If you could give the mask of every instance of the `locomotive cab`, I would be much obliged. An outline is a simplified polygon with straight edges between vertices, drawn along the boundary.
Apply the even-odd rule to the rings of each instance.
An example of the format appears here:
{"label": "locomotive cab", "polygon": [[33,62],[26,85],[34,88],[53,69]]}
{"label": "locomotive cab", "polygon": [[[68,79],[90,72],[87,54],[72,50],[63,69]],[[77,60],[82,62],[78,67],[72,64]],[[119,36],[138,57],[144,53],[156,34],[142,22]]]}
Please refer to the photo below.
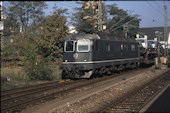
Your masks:
{"label": "locomotive cab", "polygon": [[79,40],[66,40],[64,43],[64,50],[63,57],[64,55],[63,60],[63,62],[83,62],[90,61],[91,57],[90,59],[90,52],[91,48],[90,47],[90,43],[93,42],[88,39],[81,39]]}
{"label": "locomotive cab", "polygon": [[64,43],[63,60],[63,65],[62,67],[63,73],[62,77],[65,78],[88,78],[92,75],[93,71],[92,72],[93,66],[93,65],[88,62],[91,62],[92,60],[92,52],[93,40],[83,38],[79,37],[79,39],[73,39],[65,40]]}

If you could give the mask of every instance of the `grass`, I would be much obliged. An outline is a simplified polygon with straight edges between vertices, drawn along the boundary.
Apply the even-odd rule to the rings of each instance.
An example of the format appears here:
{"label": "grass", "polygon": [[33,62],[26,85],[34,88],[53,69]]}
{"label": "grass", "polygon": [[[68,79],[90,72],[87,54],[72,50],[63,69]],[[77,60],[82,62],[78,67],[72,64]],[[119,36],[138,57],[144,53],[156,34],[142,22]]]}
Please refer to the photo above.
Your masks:
{"label": "grass", "polygon": [[28,78],[24,72],[22,71],[22,67],[17,67],[13,66],[11,67],[7,67],[1,68],[1,76],[5,77],[9,77],[10,79],[10,81],[2,83],[1,84],[1,90],[4,90],[16,88],[20,86],[20,84],[24,84],[24,82],[26,82]]}
{"label": "grass", "polygon": [[154,69],[150,69],[152,70],[150,71],[154,73],[156,71]]}
{"label": "grass", "polygon": [[[34,80],[30,80],[26,74],[23,70],[23,67],[21,66],[13,66],[11,67],[7,67],[1,68],[1,76],[5,77],[9,77],[10,79],[10,81],[2,83],[1,84],[1,91],[2,91],[15,88],[19,87],[28,86],[32,84],[40,83],[45,82],[47,81]],[[49,64],[49,66],[52,71],[52,75],[55,81],[56,80],[60,80],[61,78],[62,69],[61,71],[59,68],[62,62],[61,61],[63,60],[59,60],[55,62]]]}

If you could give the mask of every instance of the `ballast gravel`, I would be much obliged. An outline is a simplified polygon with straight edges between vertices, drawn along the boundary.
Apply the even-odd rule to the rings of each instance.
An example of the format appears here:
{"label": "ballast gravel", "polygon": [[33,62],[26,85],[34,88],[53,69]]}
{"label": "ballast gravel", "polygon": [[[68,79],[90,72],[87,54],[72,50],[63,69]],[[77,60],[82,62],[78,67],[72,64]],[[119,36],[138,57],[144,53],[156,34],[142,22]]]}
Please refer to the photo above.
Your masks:
{"label": "ballast gravel", "polygon": [[95,84],[91,85],[92,86],[83,87],[79,89],[77,89],[70,93],[57,98],[48,102],[29,108],[22,111],[24,113],[57,113],[82,112],[82,113],[93,112],[97,110],[108,103],[124,94],[133,89],[154,78],[169,70],[165,67],[159,70],[155,70],[154,67],[150,67],[142,70],[140,69],[127,74],[125,73],[126,76],[120,77],[116,77],[112,79]]}

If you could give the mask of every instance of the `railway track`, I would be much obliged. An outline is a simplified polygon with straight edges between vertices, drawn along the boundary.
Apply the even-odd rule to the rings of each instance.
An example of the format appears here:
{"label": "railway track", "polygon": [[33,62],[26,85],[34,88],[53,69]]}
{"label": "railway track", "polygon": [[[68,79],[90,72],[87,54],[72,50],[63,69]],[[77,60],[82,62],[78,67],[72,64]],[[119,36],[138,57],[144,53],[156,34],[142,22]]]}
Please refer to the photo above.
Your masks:
{"label": "railway track", "polygon": [[[70,91],[75,89],[89,86],[93,84],[99,83],[102,81],[108,80],[111,78],[116,77],[114,76],[106,76],[108,77],[96,78],[91,80],[83,79],[75,81],[64,82],[60,83],[61,82],[52,82],[43,84],[35,85],[31,87],[26,87],[9,90],[2,92],[1,99],[1,112],[5,113],[8,112],[18,112],[30,105],[41,103],[55,98],[61,95],[65,94]],[[117,74],[115,75],[123,76],[124,73],[131,73],[129,72],[122,72],[121,74]],[[135,69],[134,71],[136,71]]]}
{"label": "railway track", "polygon": [[148,82],[139,87],[118,98],[114,100],[108,104],[102,107],[96,111],[94,112],[97,113],[111,112],[114,113],[127,113],[125,112],[132,113],[136,113],[140,111],[152,98],[156,95],[165,87],[170,83],[170,71],[167,72],[151,81]]}
{"label": "railway track", "polygon": [[60,84],[60,81],[51,81],[53,82],[49,82],[36,85],[32,85],[30,86],[17,88],[3,91],[1,93],[1,98],[3,98],[3,99],[15,96],[20,95],[24,93],[30,92],[35,90],[35,91],[39,89],[48,88],[52,87],[56,85]]}
{"label": "railway track", "polygon": [[[20,95],[19,93],[11,94],[16,96],[11,96],[7,98],[1,98],[1,108],[2,112],[12,112],[19,109],[20,110],[26,106],[30,104],[34,104],[36,102],[40,102],[40,103],[50,99],[54,97],[58,94],[58,95],[61,94],[65,93],[65,92],[78,87],[83,87],[81,86],[89,84],[88,82],[84,80],[79,80],[81,81],[68,82],[60,84],[55,84],[57,85],[48,87],[50,86],[44,87],[46,86],[39,88],[35,88],[28,90],[20,91]],[[8,95],[10,95],[9,93]]]}
{"label": "railway track", "polygon": [[101,77],[97,78],[91,80],[83,79],[75,81],[71,80],[64,80],[67,82],[61,81],[55,82],[51,82],[37,85],[33,85],[29,87],[18,88],[16,89],[4,91],[1,94],[1,112],[5,113],[8,112],[14,112],[14,111],[18,112],[27,107],[31,106],[35,104],[39,104],[46,101],[54,99],[62,95],[77,89],[78,88],[86,87],[91,85],[94,84],[100,83],[102,81],[108,80],[112,78],[120,77],[124,77],[124,74],[126,74],[140,70],[146,70],[144,69],[138,69],[136,70],[129,71],[127,72],[123,72],[119,74],[114,74],[114,76],[110,76],[99,78]]}

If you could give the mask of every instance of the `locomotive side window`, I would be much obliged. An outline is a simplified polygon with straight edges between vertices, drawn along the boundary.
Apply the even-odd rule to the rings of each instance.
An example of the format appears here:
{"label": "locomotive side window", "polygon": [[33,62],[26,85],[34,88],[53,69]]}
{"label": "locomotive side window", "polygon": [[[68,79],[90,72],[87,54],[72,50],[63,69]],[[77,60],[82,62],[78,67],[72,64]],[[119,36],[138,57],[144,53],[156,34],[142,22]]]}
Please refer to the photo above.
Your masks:
{"label": "locomotive side window", "polygon": [[68,52],[73,52],[74,50],[74,41],[67,40],[66,42],[65,40],[65,51]]}
{"label": "locomotive side window", "polygon": [[120,49],[120,45],[119,44],[115,44],[115,51],[118,51],[119,53]]}
{"label": "locomotive side window", "polygon": [[78,40],[77,43],[77,51],[80,52],[89,52],[90,48],[90,40]]}
{"label": "locomotive side window", "polygon": [[133,43],[131,46],[131,51],[135,51],[135,45]]}
{"label": "locomotive side window", "polygon": [[94,42],[92,41],[90,41],[90,50],[93,51],[94,51]]}
{"label": "locomotive side window", "polygon": [[110,51],[110,44],[105,44],[105,49],[106,51]]}
{"label": "locomotive side window", "polygon": [[96,40],[95,46],[95,50],[98,51],[99,51],[99,45],[97,41]]}
{"label": "locomotive side window", "polygon": [[121,51],[123,51],[123,44],[121,44]]}
{"label": "locomotive side window", "polygon": [[128,51],[128,45],[124,45],[125,52],[126,51]]}

